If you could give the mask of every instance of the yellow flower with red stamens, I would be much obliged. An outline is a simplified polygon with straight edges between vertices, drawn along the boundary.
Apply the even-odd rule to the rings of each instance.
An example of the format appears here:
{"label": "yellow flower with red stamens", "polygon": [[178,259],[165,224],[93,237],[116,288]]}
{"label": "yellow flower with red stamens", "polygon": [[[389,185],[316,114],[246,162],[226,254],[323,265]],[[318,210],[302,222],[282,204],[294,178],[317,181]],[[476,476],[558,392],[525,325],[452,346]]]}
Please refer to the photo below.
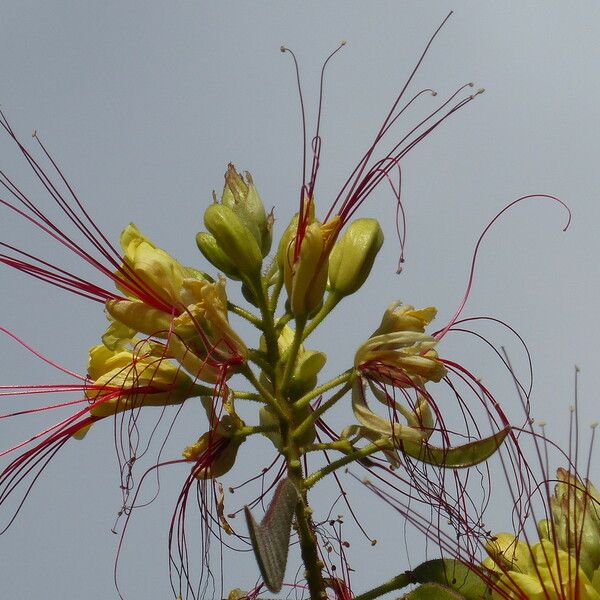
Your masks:
{"label": "yellow flower with red stamens", "polygon": [[90,382],[85,395],[93,402],[89,411],[91,415],[100,418],[143,406],[161,406],[178,404],[195,395],[195,385],[192,380],[180,367],[164,357],[157,357],[141,348],[133,352],[125,350],[111,351],[101,344],[92,348],[89,353],[88,372]]}

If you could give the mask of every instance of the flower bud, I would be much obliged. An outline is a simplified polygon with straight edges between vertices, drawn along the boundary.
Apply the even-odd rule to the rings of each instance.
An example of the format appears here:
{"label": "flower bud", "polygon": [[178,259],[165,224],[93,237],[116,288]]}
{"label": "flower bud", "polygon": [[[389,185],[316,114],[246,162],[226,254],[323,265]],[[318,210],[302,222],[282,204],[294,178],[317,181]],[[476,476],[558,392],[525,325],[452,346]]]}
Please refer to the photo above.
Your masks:
{"label": "flower bud", "polygon": [[577,555],[582,568],[590,578],[592,574],[600,565],[600,494],[590,481],[584,482],[571,473],[563,469],[557,469],[557,478],[560,482],[555,486],[554,495],[550,498],[551,522],[539,524],[541,529],[545,529],[548,533],[545,537],[557,544],[559,548],[573,555]]}
{"label": "flower bud", "polygon": [[282,235],[279,242],[276,256],[278,265],[281,270],[284,270],[284,266],[288,261],[288,250],[291,244],[293,245],[298,226],[298,214],[296,213],[293,217],[288,226]]}
{"label": "flower bud", "polygon": [[222,204],[231,208],[253,235],[259,246],[263,257],[267,256],[270,250],[272,241],[272,235],[273,215],[267,215],[259,195],[255,187],[250,173],[245,172],[245,178],[236,171],[234,165],[230,163],[225,176],[225,184],[222,196]]}
{"label": "flower bud", "polygon": [[252,278],[259,277],[262,264],[262,256],[258,243],[253,235],[231,208],[221,204],[211,204],[204,213],[204,224],[216,240],[218,245],[241,274]]}
{"label": "flower bud", "polygon": [[315,388],[318,380],[318,374],[325,364],[327,359],[325,353],[314,350],[309,350],[298,354],[297,360],[288,389],[288,394],[291,400],[296,400]]}
{"label": "flower bud", "polygon": [[207,232],[199,232],[196,236],[196,242],[199,249],[206,259],[221,272],[231,279],[239,280],[241,277],[238,269],[218,244],[214,236]]}
{"label": "flower bud", "polygon": [[336,216],[333,220],[325,224],[314,221],[307,226],[302,233],[302,238],[299,244],[299,251],[296,257],[296,247],[297,241],[293,240],[287,245],[287,259],[284,263],[284,280],[292,314],[296,317],[306,317],[313,313],[320,305],[327,285],[329,257],[332,248],[342,223],[340,218]]}
{"label": "flower bud", "polygon": [[369,275],[377,255],[383,243],[384,237],[379,223],[374,219],[358,219],[350,224],[342,237],[334,246],[329,261],[329,281],[332,291],[340,296],[345,296],[355,293],[364,283]]}

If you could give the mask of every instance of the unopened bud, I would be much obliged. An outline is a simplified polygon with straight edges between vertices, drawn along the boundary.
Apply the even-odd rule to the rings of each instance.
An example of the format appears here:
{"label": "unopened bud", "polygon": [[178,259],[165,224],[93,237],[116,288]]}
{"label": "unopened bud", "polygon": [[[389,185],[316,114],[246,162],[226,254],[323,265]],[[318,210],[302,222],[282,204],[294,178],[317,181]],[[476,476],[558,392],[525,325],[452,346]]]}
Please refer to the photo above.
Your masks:
{"label": "unopened bud", "polygon": [[378,222],[374,219],[358,219],[349,225],[344,234],[334,247],[329,260],[329,280],[332,291],[340,296],[345,296],[355,293],[364,283],[369,275],[377,255],[383,243],[384,235]]}
{"label": "unopened bud", "polygon": [[216,240],[218,245],[241,274],[253,278],[259,276],[262,264],[262,257],[260,249],[256,240],[250,231],[232,209],[222,204],[212,204],[205,210],[204,219],[205,225]]}
{"label": "unopened bud", "polygon": [[199,232],[196,237],[196,243],[201,252],[208,261],[220,271],[231,279],[240,280],[240,274],[238,269],[221,248],[217,242],[214,236],[207,232]]}
{"label": "unopened bud", "polygon": [[263,204],[254,184],[250,173],[245,172],[245,177],[237,172],[234,166],[231,162],[225,175],[225,185],[222,196],[222,204],[232,209],[252,234],[260,248],[263,257],[267,256],[271,248],[273,219],[272,215],[267,215]]}
{"label": "unopened bud", "polygon": [[310,391],[315,388],[318,378],[318,374],[325,364],[327,359],[325,353],[314,350],[308,350],[298,355],[298,356],[288,391],[290,399],[294,400],[299,398]]}
{"label": "unopened bud", "polygon": [[557,476],[559,483],[555,486],[554,494],[550,499],[550,505],[552,520],[546,527],[552,532],[553,541],[563,550],[573,555],[577,554],[582,569],[590,576],[600,565],[600,494],[591,482],[583,481],[565,469],[557,469]]}
{"label": "unopened bud", "polygon": [[340,217],[335,217],[330,221],[324,224],[314,221],[305,227],[299,246],[299,252],[296,252],[297,240],[291,240],[287,247],[287,256],[283,265],[285,286],[288,294],[291,312],[296,318],[309,316],[317,310],[323,300],[328,278],[329,256],[334,243],[342,224]]}

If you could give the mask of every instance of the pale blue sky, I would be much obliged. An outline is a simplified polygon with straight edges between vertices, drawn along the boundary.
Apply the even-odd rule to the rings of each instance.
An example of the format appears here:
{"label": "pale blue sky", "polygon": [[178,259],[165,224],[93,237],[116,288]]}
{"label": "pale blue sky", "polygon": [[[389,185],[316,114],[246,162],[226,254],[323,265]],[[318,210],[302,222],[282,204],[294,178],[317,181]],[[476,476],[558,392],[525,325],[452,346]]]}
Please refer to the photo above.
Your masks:
{"label": "pale blue sky", "polygon": [[[393,231],[394,199],[383,187],[360,211],[381,219],[387,240],[367,289],[338,308],[328,332],[314,338],[330,355],[329,374],[349,366],[355,346],[375,327],[388,303],[397,298],[416,305],[437,305],[439,326],[447,323],[463,296],[473,244],[490,219],[507,203],[524,194],[542,192],[559,196],[573,209],[573,226],[564,234],[565,213],[557,206],[538,201],[514,208],[489,235],[481,251],[474,286],[464,316],[491,315],[507,321],[523,335],[534,357],[533,416],[549,421],[548,431],[564,442],[575,363],[581,368],[582,424],[598,419],[598,306],[600,291],[598,224],[600,89],[600,8],[596,2],[359,1],[301,2],[9,2],[3,4],[0,28],[0,104],[24,139],[36,128],[104,231],[116,242],[120,231],[130,220],[185,264],[204,265],[193,240],[212,189],[220,189],[227,162],[251,171],[267,207],[275,206],[279,233],[296,208],[301,153],[299,112],[291,61],[278,51],[282,42],[295,50],[301,65],[309,120],[314,117],[319,69],[324,58],[343,38],[349,42],[328,71],[323,118],[323,152],[317,204],[325,209],[371,139],[432,31],[452,8],[456,12],[434,44],[412,87],[434,87],[443,97],[470,80],[488,90],[411,153],[403,164],[403,195],[408,216],[407,263],[401,277],[394,274],[399,249]],[[101,600],[116,597],[112,573],[118,537],[110,533],[120,502],[111,426],[106,422],[83,441],[68,443],[40,480],[14,527],[1,539],[0,582],[5,597]],[[101,308],[5,269],[0,270],[2,324],[71,369],[84,373],[88,348],[96,343],[105,323]],[[124,544],[120,567],[121,592],[130,600],[169,599],[165,536],[176,494],[186,473],[184,469],[164,478],[159,502],[137,513]],[[378,522],[380,504],[363,493],[361,515],[375,537],[389,542],[373,549],[348,525],[356,569],[373,560],[377,568],[362,569],[355,580],[358,591],[408,567],[400,517]],[[445,356],[456,357],[485,379],[515,418],[520,414],[514,391],[489,354],[466,338],[448,337],[442,349]],[[2,384],[58,382],[56,375],[7,339],[0,339]],[[86,274],[87,270],[5,211],[0,217],[0,237]],[[16,150],[5,138],[0,145],[0,165],[38,199],[32,175],[18,159]],[[224,587],[250,587],[257,576],[251,555],[235,555]],[[0,437],[11,441],[25,437],[49,422],[47,416],[3,422]],[[205,429],[193,411],[167,447],[173,456]],[[488,329],[489,336],[506,345],[518,364],[523,364],[518,345],[500,330]]]}

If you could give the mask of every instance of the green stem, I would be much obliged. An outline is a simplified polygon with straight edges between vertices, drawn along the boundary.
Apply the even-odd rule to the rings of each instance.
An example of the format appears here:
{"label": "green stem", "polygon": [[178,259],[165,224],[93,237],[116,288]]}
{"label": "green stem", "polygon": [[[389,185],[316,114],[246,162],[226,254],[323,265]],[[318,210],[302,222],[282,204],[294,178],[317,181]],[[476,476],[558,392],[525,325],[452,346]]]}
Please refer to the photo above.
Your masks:
{"label": "green stem", "polygon": [[354,449],[350,441],[346,439],[341,439],[330,442],[320,443],[316,443],[309,446],[304,449],[306,453],[310,452],[321,451],[339,451],[347,454],[353,451]]}
{"label": "green stem", "polygon": [[278,335],[275,328],[273,312],[269,306],[268,291],[265,286],[261,284],[260,287],[254,289],[256,298],[258,302],[262,317],[261,330],[262,330],[267,348],[267,356],[269,365],[274,369],[279,360],[278,339]]}
{"label": "green stem", "polygon": [[299,350],[302,343],[304,329],[306,322],[306,318],[298,318],[296,321],[296,328],[291,346],[287,352],[285,368],[280,384],[279,389],[284,397],[287,388],[291,380],[296,362]]}
{"label": "green stem", "polygon": [[348,392],[351,387],[351,385],[347,383],[328,400],[313,411],[311,411],[309,415],[294,431],[294,435],[297,439],[301,439],[311,425],[315,423],[318,418],[333,406]]}
{"label": "green stem", "polygon": [[297,409],[305,408],[312,400],[333,388],[347,382],[352,375],[352,371],[348,370],[337,377],[317,387],[297,400],[294,404]]}
{"label": "green stem", "polygon": [[412,572],[408,571],[393,578],[387,582],[368,591],[362,594],[355,596],[353,600],[371,600],[389,592],[403,588],[412,583],[414,583],[414,580]]}
{"label": "green stem", "polygon": [[195,383],[194,383],[190,391],[190,397],[207,397],[212,398],[215,394],[214,388]]}
{"label": "green stem", "polygon": [[303,339],[306,339],[312,332],[336,306],[342,298],[336,294],[330,292],[319,311],[304,330],[304,335]]}
{"label": "green stem", "polygon": [[248,354],[248,360],[250,360],[264,371],[271,373],[272,369],[271,365],[267,360],[265,356],[264,352],[254,349],[249,349]]}
{"label": "green stem", "polygon": [[241,428],[234,432],[231,438],[234,439],[239,438],[244,439],[249,436],[255,434],[276,431],[278,426],[272,425],[267,426],[246,426]]}
{"label": "green stem", "polygon": [[283,315],[278,319],[276,324],[275,327],[277,331],[281,331],[286,324],[290,321],[292,320],[293,316],[292,314],[288,312]]}
{"label": "green stem", "polygon": [[382,450],[392,449],[393,445],[392,441],[384,438],[382,438],[374,442],[354,451],[339,459],[327,465],[306,478],[304,483],[306,490],[315,485],[318,481],[327,475],[348,464],[369,456]]}
{"label": "green stem", "polygon": [[283,276],[283,271],[279,271],[277,278],[274,288],[269,301],[269,308],[272,313],[275,312],[278,302],[280,293],[282,289],[284,281]]}
{"label": "green stem", "polygon": [[314,526],[312,522],[312,511],[308,503],[307,493],[305,489],[299,450],[289,435],[289,428],[283,434],[288,472],[288,476],[300,493],[300,499],[296,506],[295,515],[296,528],[299,538],[301,555],[305,568],[305,574],[311,600],[325,600],[326,596],[325,586],[322,574],[323,564],[320,559]]}
{"label": "green stem", "polygon": [[248,392],[233,390],[233,395],[235,399],[239,399],[257,401],[261,402],[263,399],[261,395],[257,393],[253,392]]}
{"label": "green stem", "polygon": [[229,311],[243,318],[253,324],[256,328],[261,328],[262,324],[262,320],[260,318],[249,311],[231,302],[227,302],[227,307]]}
{"label": "green stem", "polygon": [[273,408],[280,420],[287,422],[287,415],[282,411],[276,398],[261,384],[252,371],[246,364],[240,370],[240,372],[255,388],[261,396],[264,402]]}
{"label": "green stem", "polygon": [[310,510],[304,500],[297,504],[296,511],[296,522],[300,543],[301,554],[306,571],[306,580],[309,588],[309,592],[311,600],[324,600],[326,597],[325,587],[322,575],[322,570],[323,564],[320,559],[315,535],[310,520]]}

